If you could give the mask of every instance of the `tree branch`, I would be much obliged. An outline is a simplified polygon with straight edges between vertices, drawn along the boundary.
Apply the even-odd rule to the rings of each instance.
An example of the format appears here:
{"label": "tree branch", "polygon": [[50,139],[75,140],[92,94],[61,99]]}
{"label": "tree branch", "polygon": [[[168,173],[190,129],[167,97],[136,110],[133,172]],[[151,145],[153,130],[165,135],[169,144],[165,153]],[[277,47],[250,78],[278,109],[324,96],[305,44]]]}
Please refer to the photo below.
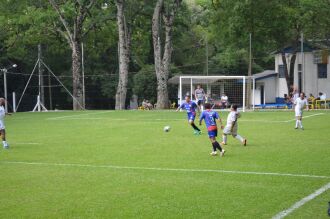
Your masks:
{"label": "tree branch", "polygon": [[71,42],[73,41],[73,39],[72,32],[71,32],[68,24],[63,14],[60,10],[58,5],[56,4],[54,0],[49,0],[49,2],[58,14],[63,25]]}

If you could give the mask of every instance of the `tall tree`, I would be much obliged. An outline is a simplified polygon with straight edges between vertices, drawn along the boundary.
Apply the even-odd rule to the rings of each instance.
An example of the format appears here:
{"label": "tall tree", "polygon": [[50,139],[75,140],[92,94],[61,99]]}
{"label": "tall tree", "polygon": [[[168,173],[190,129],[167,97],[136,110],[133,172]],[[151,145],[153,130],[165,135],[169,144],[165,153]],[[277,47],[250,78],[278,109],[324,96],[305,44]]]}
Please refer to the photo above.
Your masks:
{"label": "tall tree", "polygon": [[[60,3],[54,0],[48,0],[54,9],[57,13],[62,24],[64,28],[64,30],[58,26],[57,30],[67,41],[71,49],[72,53],[72,65],[73,87],[73,95],[75,99],[73,102],[73,110],[83,109],[82,102],[83,104],[83,96],[82,71],[81,66],[82,62],[81,45],[84,36],[88,33],[89,29],[85,30],[83,28],[84,23],[88,15],[90,10],[93,6],[96,0],[85,1],[73,0],[74,8],[74,14],[72,20],[65,16],[64,12],[60,7]],[[71,3],[71,1],[65,3]]]}
{"label": "tall tree", "polygon": [[131,30],[127,24],[124,12],[125,0],[116,0],[117,12],[117,21],[119,40],[118,44],[119,62],[119,77],[116,95],[116,102],[115,109],[118,110],[125,109],[126,96],[127,92],[128,75],[129,67],[130,56],[131,40]]}
{"label": "tall tree", "polygon": [[[156,7],[155,5],[152,21],[152,32],[154,52],[155,71],[157,79],[157,109],[165,109],[169,107],[168,91],[167,84],[170,68],[171,59],[172,51],[172,35],[174,20],[176,12],[180,5],[182,0],[173,0],[165,5],[163,0],[157,0]],[[165,28],[165,36],[163,52],[162,54],[161,35],[161,17],[163,21]]]}

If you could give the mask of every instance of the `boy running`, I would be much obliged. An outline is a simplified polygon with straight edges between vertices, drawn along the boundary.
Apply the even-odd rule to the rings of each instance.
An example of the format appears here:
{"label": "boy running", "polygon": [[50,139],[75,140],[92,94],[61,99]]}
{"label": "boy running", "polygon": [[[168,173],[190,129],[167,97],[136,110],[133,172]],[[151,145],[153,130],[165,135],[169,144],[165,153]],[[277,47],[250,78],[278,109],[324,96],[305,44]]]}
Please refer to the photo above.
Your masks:
{"label": "boy running", "polygon": [[221,146],[216,140],[217,134],[217,125],[216,121],[218,121],[221,125],[221,129],[223,129],[222,122],[217,112],[211,110],[211,104],[209,103],[207,103],[203,106],[205,107],[205,111],[203,111],[200,117],[199,124],[200,125],[202,125],[202,120],[205,120],[205,123],[208,131],[208,135],[210,140],[212,144],[213,150],[211,153],[212,157],[213,156],[217,155],[217,148],[220,152],[220,156],[223,156],[225,152],[225,151]]}
{"label": "boy running", "polygon": [[6,115],[4,105],[5,107],[6,101],[4,98],[0,98],[0,132],[3,144],[3,148],[5,149],[9,149],[9,145],[6,141],[6,136],[4,120],[5,116]]}
{"label": "boy running", "polygon": [[295,107],[296,124],[295,129],[299,129],[298,128],[299,125],[301,129],[304,130],[302,123],[302,118],[303,110],[306,106],[308,111],[309,110],[308,105],[307,99],[305,98],[305,94],[302,92],[301,92],[299,97],[296,99],[294,103]]}
{"label": "boy running", "polygon": [[240,114],[241,113],[237,112],[237,105],[231,105],[230,113],[228,115],[227,119],[227,123],[223,131],[223,140],[222,144],[225,145],[227,144],[227,135],[231,135],[230,134],[235,138],[239,140],[245,147],[247,143],[247,139],[246,139],[241,136],[237,134],[238,124],[237,120],[240,116]]}
{"label": "boy running", "polygon": [[185,102],[180,105],[177,109],[176,111],[179,111],[181,109],[185,109],[187,113],[189,125],[190,124],[194,130],[194,134],[196,135],[200,135],[201,134],[201,130],[194,124],[194,122],[196,115],[196,108],[198,108],[197,104],[191,100],[189,95],[186,95],[185,98]]}

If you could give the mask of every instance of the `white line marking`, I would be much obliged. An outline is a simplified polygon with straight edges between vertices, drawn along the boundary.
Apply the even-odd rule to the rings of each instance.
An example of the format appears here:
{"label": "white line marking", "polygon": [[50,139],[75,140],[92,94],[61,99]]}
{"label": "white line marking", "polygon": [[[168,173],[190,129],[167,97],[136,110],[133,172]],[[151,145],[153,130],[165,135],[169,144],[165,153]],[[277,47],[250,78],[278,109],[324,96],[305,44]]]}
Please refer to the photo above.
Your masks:
{"label": "white line marking", "polygon": [[12,144],[19,145],[24,145],[22,144],[27,145],[40,145],[41,143],[27,142],[11,142]]}
{"label": "white line marking", "polygon": [[57,117],[52,117],[46,119],[48,120],[56,120],[70,118],[78,117],[82,116],[86,116],[99,114],[103,114],[112,112],[114,111],[104,111],[106,112],[101,112],[89,113],[85,113],[76,115],[72,115]]}
{"label": "white line marking", "polygon": [[306,203],[312,200],[318,196],[325,192],[329,189],[330,189],[330,183],[329,183],[317,190],[313,193],[305,197],[299,201],[297,202],[289,208],[279,213],[273,217],[271,218],[274,219],[281,219],[285,217],[291,213],[295,210],[299,208],[305,204]]}
{"label": "white line marking", "polygon": [[[303,116],[303,120],[304,119],[316,116],[322,115],[325,113],[318,113],[316,114],[309,115],[307,116]],[[284,121],[282,121],[287,123],[288,122],[296,121],[296,119],[292,119]]]}
{"label": "white line marking", "polygon": [[126,166],[104,165],[81,164],[67,163],[53,163],[33,162],[11,161],[1,161],[0,163],[13,164],[35,165],[54,166],[64,166],[79,167],[102,168],[121,169],[144,170],[166,171],[187,172],[205,172],[222,173],[237,174],[256,175],[260,175],[283,176],[293,177],[314,178],[321,178],[330,179],[330,176],[324,176],[314,175],[302,174],[280,173],[265,172],[243,171],[228,170],[206,169],[196,169],[168,168],[146,167],[138,167]]}

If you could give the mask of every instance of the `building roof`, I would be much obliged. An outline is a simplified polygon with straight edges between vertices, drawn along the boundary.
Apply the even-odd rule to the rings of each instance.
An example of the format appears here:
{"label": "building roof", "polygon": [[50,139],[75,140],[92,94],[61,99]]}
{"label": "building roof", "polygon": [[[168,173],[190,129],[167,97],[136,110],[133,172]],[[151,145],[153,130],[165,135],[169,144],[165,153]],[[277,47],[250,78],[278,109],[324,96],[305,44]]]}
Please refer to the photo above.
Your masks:
{"label": "building roof", "polygon": [[[329,49],[330,47],[330,41],[328,40],[310,40],[306,42],[305,40],[303,43],[303,52],[312,52],[316,50],[320,50]],[[294,46],[292,45],[287,45],[286,47],[279,49],[271,53],[274,54],[278,54],[283,52],[286,53],[293,53],[294,51]],[[296,49],[297,52],[301,52],[301,41],[298,41],[298,43]]]}
{"label": "building roof", "polygon": [[274,71],[276,70],[266,70],[264,71],[253,75],[255,79],[256,80],[260,80],[271,77],[275,77],[279,74],[276,72]]}

